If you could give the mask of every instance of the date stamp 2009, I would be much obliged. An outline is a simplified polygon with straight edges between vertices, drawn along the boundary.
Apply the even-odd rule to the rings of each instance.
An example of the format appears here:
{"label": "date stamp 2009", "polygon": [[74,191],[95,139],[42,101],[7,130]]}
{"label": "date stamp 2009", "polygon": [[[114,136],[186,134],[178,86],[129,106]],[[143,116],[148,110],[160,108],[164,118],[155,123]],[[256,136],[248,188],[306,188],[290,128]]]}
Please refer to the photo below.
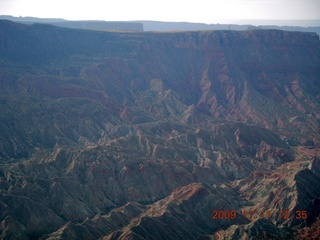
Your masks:
{"label": "date stamp 2009", "polygon": [[[242,213],[238,213],[234,210],[213,210],[213,212],[212,219],[216,220],[223,219],[236,219],[243,218],[251,220],[261,219],[262,218],[269,219],[274,216],[272,216],[271,217],[271,213],[269,210],[265,211],[256,212],[251,210],[250,211],[242,210]],[[290,218],[293,217],[298,220],[304,220],[308,218],[307,211],[305,210],[298,210],[294,211],[284,210],[279,210],[276,214],[278,215],[274,217],[276,217],[279,220],[285,220]]]}

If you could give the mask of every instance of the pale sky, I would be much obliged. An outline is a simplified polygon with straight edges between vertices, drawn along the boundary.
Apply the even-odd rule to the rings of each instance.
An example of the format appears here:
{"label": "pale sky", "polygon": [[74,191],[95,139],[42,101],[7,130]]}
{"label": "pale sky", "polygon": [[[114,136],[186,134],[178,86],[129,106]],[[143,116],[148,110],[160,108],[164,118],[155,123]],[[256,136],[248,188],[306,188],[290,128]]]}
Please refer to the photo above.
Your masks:
{"label": "pale sky", "polygon": [[43,18],[63,18],[69,20],[99,20],[116,21],[139,20],[176,21],[215,23],[219,21],[230,20],[257,19],[291,20],[294,19],[320,19],[320,0],[134,0],[41,0],[0,0],[0,15],[29,16]]}

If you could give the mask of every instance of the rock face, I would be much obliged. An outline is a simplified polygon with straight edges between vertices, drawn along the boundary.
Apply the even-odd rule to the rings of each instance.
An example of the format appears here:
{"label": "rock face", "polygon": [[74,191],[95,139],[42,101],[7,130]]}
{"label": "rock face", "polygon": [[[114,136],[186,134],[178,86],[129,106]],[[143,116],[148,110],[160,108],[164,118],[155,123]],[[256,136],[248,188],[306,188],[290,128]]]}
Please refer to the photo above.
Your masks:
{"label": "rock face", "polygon": [[39,239],[238,239],[311,237],[314,229],[318,232],[320,191],[318,184],[320,177],[320,114],[320,46],[319,37],[312,33],[288,32],[272,30],[154,33],[110,33],[67,29],[44,25],[24,25],[0,20],[0,239]]}

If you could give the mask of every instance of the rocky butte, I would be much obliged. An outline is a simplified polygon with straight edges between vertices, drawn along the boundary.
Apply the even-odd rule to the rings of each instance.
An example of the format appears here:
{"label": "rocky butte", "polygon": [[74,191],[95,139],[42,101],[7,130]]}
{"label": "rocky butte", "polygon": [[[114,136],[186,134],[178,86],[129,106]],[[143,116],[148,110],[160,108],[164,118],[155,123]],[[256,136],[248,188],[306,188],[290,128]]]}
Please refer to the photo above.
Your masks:
{"label": "rocky butte", "polygon": [[250,239],[316,239],[320,230],[320,54],[320,43],[318,34],[275,30],[169,32],[104,32],[70,29],[41,24],[27,25],[0,20],[0,239]]}

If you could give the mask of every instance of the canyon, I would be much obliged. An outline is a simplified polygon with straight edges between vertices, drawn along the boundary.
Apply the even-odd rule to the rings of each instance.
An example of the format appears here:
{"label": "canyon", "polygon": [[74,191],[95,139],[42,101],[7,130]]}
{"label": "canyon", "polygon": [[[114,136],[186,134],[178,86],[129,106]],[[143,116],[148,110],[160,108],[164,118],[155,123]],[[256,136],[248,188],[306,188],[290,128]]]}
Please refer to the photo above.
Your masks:
{"label": "canyon", "polygon": [[[43,24],[28,25],[2,20],[0,28],[0,239],[308,239],[316,239],[315,233],[320,231],[320,90],[320,42],[317,33],[290,32],[272,29],[258,29],[242,31],[122,32],[106,32],[64,28]],[[216,219],[212,218],[215,210],[236,213],[234,220],[222,215]]]}

